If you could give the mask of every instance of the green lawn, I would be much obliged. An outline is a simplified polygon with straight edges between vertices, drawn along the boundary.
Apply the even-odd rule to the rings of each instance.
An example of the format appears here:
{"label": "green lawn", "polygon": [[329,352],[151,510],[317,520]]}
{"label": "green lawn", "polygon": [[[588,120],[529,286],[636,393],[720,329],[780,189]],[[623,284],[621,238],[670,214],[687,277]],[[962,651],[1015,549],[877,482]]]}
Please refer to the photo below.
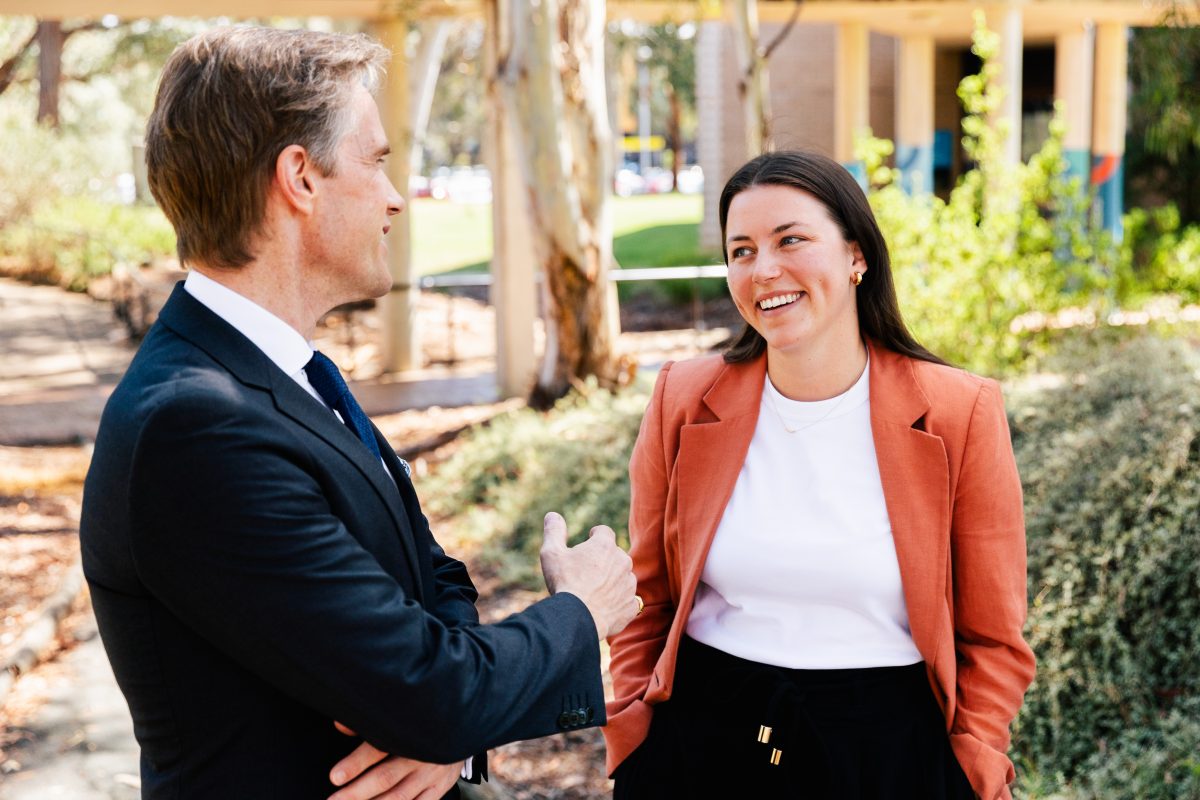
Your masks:
{"label": "green lawn", "polygon": [[[614,234],[614,255],[622,267],[674,266],[719,263],[719,252],[701,250],[698,243],[698,229],[702,216],[702,197],[698,195],[681,195],[670,194],[613,198]],[[419,274],[433,274],[451,271],[480,272],[487,270],[492,246],[490,205],[462,205],[420,197],[411,203],[414,260]]]}
{"label": "green lawn", "polygon": [[417,272],[423,275],[454,271],[486,272],[492,249],[492,208],[490,204],[482,205],[458,204],[426,198],[416,198],[410,204],[413,256]]}

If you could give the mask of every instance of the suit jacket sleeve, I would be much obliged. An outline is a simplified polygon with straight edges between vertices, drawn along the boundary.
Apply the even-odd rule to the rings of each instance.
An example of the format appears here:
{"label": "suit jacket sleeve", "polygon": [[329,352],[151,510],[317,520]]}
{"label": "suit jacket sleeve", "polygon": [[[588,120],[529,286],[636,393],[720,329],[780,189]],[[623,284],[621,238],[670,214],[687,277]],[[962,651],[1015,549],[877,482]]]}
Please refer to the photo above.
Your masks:
{"label": "suit jacket sleeve", "polygon": [[432,542],[431,553],[435,582],[435,597],[434,608],[428,610],[449,627],[478,624],[479,618],[475,604],[478,594],[465,566],[459,561],[447,555],[437,542]]}
{"label": "suit jacket sleeve", "polygon": [[607,770],[610,774],[646,736],[653,710],[643,699],[652,678],[655,665],[662,652],[676,611],[668,577],[664,522],[669,484],[668,452],[670,445],[665,436],[663,416],[664,397],[671,364],[667,363],[660,372],[637,438],[630,463],[631,499],[629,526],[632,559],[639,593],[645,604],[644,610],[617,635],[610,638],[610,670],[615,698],[608,706],[608,724],[604,729],[607,751]]}
{"label": "suit jacket sleeve", "polygon": [[985,381],[975,402],[965,442],[953,509],[951,540],[952,553],[955,644],[957,654],[956,711],[950,735],[953,750],[976,791],[986,800],[1011,796],[1007,786],[1016,776],[1006,753],[1009,745],[1009,727],[1021,706],[1025,690],[1033,678],[1035,658],[1021,634],[1026,616],[1026,547],[1021,488],[1000,390],[995,381]]}
{"label": "suit jacket sleeve", "polygon": [[314,453],[274,416],[216,391],[188,387],[149,411],[137,442],[130,475],[131,552],[140,580],[169,611],[243,666],[302,703],[350,726],[379,749],[428,762],[453,763],[506,742],[556,733],[563,710],[593,703],[600,707],[596,722],[603,723],[598,643],[590,613],[578,598],[561,593],[491,626],[455,624],[474,619],[461,565],[436,550],[434,558],[438,579],[437,614],[426,613],[332,512],[319,480]]}

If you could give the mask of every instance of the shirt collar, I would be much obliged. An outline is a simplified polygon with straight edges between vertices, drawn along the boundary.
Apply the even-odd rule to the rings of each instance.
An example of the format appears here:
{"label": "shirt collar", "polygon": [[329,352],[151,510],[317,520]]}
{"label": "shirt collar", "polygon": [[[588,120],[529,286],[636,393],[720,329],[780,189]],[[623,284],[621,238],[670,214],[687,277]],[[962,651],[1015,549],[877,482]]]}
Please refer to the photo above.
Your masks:
{"label": "shirt collar", "polygon": [[247,338],[287,375],[292,376],[301,370],[312,357],[313,347],[298,331],[260,305],[196,270],[190,270],[183,287],[191,296],[211,310]]}
{"label": "shirt collar", "polygon": [[869,402],[870,390],[870,356],[868,351],[867,362],[861,374],[854,384],[843,393],[827,399],[815,401],[799,401],[790,399],[778,391],[767,375],[765,380],[762,404],[770,403],[779,415],[787,417],[789,421],[804,422],[838,417],[850,412]]}

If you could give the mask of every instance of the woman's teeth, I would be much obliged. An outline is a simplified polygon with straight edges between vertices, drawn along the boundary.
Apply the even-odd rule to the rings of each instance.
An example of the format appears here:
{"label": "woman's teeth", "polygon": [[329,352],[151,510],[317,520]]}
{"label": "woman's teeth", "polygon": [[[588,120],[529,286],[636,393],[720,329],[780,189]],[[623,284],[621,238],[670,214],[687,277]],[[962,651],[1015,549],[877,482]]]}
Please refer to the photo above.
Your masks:
{"label": "woman's teeth", "polygon": [[796,301],[800,298],[802,293],[788,293],[790,294],[780,295],[766,299],[759,302],[760,309],[764,310],[768,310],[792,303]]}

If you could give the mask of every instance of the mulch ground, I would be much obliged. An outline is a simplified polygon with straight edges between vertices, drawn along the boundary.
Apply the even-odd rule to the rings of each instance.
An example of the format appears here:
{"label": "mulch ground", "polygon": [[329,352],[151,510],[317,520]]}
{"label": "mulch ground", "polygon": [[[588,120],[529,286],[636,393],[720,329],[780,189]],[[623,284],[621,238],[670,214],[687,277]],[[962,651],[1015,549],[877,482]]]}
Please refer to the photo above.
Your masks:
{"label": "mulch ground", "polygon": [[78,527],[82,480],[90,452],[84,447],[34,448],[0,447],[0,662],[10,651],[20,634],[35,616],[42,603],[57,590],[67,569],[78,559]]}
{"label": "mulch ground", "polygon": [[[78,529],[82,482],[91,451],[85,447],[22,448],[0,447],[0,662],[11,653],[24,629],[32,622],[44,602],[57,591],[71,565],[78,560]],[[85,596],[76,600],[44,655],[47,660],[15,683],[0,709],[0,775],[21,767],[5,755],[30,735],[26,726],[42,705],[45,686],[56,678],[59,668],[53,658],[76,644],[75,632],[91,612]]]}

